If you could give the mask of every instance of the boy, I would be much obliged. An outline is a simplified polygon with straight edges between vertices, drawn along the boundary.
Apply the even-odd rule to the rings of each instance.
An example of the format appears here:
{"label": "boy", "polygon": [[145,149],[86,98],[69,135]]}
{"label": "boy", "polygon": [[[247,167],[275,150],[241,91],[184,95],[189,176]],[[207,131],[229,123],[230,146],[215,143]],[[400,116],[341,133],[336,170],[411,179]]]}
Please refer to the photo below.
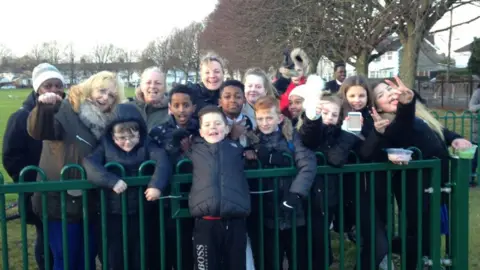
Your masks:
{"label": "boy", "polygon": [[243,147],[237,142],[227,137],[229,129],[224,115],[218,107],[208,106],[200,110],[198,114],[200,122],[200,136],[193,139],[190,149],[185,153],[193,164],[193,175],[192,186],[189,196],[189,207],[190,213],[195,219],[195,226],[193,234],[195,269],[200,270],[206,269],[213,270],[227,269],[232,270],[246,270],[246,253],[247,237],[245,220],[251,209],[248,183],[244,171]]}
{"label": "boy", "polygon": [[[114,192],[106,192],[107,212],[107,248],[109,269],[123,270],[122,214],[121,193],[126,192],[128,223],[128,243],[129,255],[128,260],[129,264],[128,269],[140,269],[140,258],[139,219],[138,215],[139,201],[143,199],[136,188],[127,190],[127,183],[121,178],[137,176],[139,166],[146,160],[156,160],[155,169],[145,193],[146,201],[157,201],[166,187],[171,176],[171,169],[166,152],[148,137],[146,125],[140,113],[134,105],[128,104],[118,104],[112,114],[112,119],[101,142],[92,154],[83,159],[83,165],[87,173],[88,180],[101,187],[112,190]],[[107,170],[104,165],[109,162],[119,162],[125,169],[125,175],[121,177]]]}
{"label": "boy", "polygon": [[[230,127],[230,137],[235,140],[238,140],[243,147],[247,147],[251,143],[249,137],[251,137],[252,127],[253,125],[251,120],[245,115],[241,113],[245,102],[244,84],[237,80],[226,80],[220,90],[219,108],[220,106],[227,120],[227,123]],[[253,153],[246,154],[248,159]]]}
{"label": "boy", "polygon": [[[259,143],[254,145],[258,159],[262,164],[264,168],[281,167],[291,166],[290,160],[283,155],[288,154],[293,157],[294,163],[298,170],[297,176],[291,177],[282,177],[278,179],[278,201],[272,196],[264,196],[265,231],[265,269],[275,269],[283,263],[283,253],[287,254],[289,265],[293,265],[291,248],[292,244],[292,215],[296,214],[297,248],[297,269],[307,269],[307,239],[306,220],[301,199],[308,196],[316,174],[316,161],[314,153],[303,145],[300,138],[293,128],[290,120],[285,118],[281,113],[279,102],[274,97],[266,96],[257,100],[254,107],[258,130]],[[275,242],[275,229],[277,220],[279,229],[279,261],[275,262],[275,250],[269,245]],[[263,181],[264,190],[275,190],[274,180]],[[282,206],[275,220],[275,204]],[[295,207],[296,211],[292,211]]]}
{"label": "boy", "polygon": [[[190,88],[181,84],[177,84],[169,93],[169,108],[171,115],[167,122],[151,130],[150,135],[157,142],[164,147],[168,154],[172,164],[172,168],[176,169],[177,164],[184,156],[182,145],[187,141],[190,136],[198,136],[199,125],[197,120],[192,117],[196,107],[194,103],[194,94]],[[192,258],[193,250],[192,237],[193,223],[193,219],[181,219],[182,259],[182,267],[185,269],[193,269],[193,262]],[[171,218],[171,214],[166,214],[167,240],[167,246],[171,247],[176,245],[176,222]],[[154,241],[149,251],[152,255],[154,260],[150,263],[151,269],[160,269],[158,257],[160,247],[158,241]],[[176,255],[175,248],[168,248],[166,251],[166,269],[176,268]],[[151,223],[152,233],[159,233],[158,213],[157,218]],[[185,165],[181,167],[179,173],[191,173],[191,167],[189,163],[184,163]],[[168,200],[164,201],[165,213],[170,213],[170,205]],[[182,192],[189,192],[191,186],[183,184],[181,186]],[[181,207],[188,207],[182,204],[187,201],[181,201]],[[154,240],[160,238],[155,236]]]}

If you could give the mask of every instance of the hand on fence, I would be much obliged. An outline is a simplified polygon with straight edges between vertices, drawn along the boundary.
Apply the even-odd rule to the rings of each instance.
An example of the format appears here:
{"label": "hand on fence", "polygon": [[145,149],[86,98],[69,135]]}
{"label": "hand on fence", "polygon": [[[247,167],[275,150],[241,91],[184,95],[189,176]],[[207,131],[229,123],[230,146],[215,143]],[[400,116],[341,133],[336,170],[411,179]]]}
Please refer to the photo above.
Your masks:
{"label": "hand on fence", "polygon": [[116,184],[114,185],[113,190],[115,193],[120,194],[124,192],[127,188],[127,184],[122,180],[118,180]]}
{"label": "hand on fence", "polygon": [[39,102],[45,104],[50,104],[52,105],[57,103],[57,102],[62,100],[62,97],[54,93],[50,92],[42,94],[41,94],[38,99]]}
{"label": "hand on fence", "polygon": [[407,87],[405,85],[398,76],[395,76],[394,78],[397,84],[396,86],[392,81],[388,80],[384,81],[392,88],[392,92],[394,96],[400,103],[404,104],[408,104],[413,99],[414,95],[413,91],[411,90]]}
{"label": "hand on fence", "polygon": [[255,155],[255,151],[251,150],[246,150],[244,153],[245,158],[248,160],[256,160],[257,158],[256,153]]}
{"label": "hand on fence", "polygon": [[380,115],[378,113],[375,108],[372,108],[372,111],[371,115],[374,121],[374,126],[377,132],[381,134],[383,134],[390,123],[391,122],[387,119],[382,119]]}
{"label": "hand on fence", "polygon": [[453,140],[451,146],[455,149],[467,149],[472,147],[472,146],[471,142],[467,140],[462,138],[458,138],[458,139]]}
{"label": "hand on fence", "polygon": [[286,200],[282,203],[281,207],[286,210],[292,210],[296,208],[296,206],[300,204],[301,199],[299,195],[294,193],[289,193]]}
{"label": "hand on fence", "polygon": [[154,201],[159,199],[161,194],[161,191],[159,189],[155,188],[147,188],[145,192],[145,197],[147,201]]}

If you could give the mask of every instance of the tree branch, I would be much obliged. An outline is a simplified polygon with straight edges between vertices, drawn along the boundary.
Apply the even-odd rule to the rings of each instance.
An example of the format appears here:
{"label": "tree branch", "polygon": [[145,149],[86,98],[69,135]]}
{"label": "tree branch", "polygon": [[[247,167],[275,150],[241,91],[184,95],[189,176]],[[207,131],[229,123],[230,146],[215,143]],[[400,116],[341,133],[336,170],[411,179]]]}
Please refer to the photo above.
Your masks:
{"label": "tree branch", "polygon": [[477,20],[480,19],[480,15],[478,16],[473,18],[467,21],[461,23],[455,24],[450,27],[450,26],[448,27],[433,31],[430,32],[430,34],[433,34],[441,32],[447,31],[456,27],[463,25],[468,24]]}

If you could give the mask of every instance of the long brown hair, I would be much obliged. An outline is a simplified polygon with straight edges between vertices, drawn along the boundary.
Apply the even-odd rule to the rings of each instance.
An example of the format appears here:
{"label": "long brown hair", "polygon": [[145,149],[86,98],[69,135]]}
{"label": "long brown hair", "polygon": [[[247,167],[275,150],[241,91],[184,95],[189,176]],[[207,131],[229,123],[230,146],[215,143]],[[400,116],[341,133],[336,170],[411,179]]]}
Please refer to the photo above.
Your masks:
{"label": "long brown hair", "polygon": [[353,111],[353,110],[348,102],[347,98],[347,94],[349,89],[354,86],[359,86],[365,89],[367,97],[367,102],[366,107],[370,108],[373,104],[373,101],[370,89],[370,86],[367,79],[364,77],[360,75],[355,75],[357,76],[351,76],[345,79],[342,84],[338,93],[338,94],[343,101],[343,106],[342,110],[345,115],[349,112]]}

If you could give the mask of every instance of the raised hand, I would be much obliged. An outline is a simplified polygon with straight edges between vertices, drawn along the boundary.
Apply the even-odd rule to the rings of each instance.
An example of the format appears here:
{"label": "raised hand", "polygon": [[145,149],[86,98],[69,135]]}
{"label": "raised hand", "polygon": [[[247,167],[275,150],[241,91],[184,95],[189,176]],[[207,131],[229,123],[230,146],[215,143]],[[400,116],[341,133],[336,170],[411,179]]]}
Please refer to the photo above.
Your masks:
{"label": "raised hand", "polygon": [[246,125],[245,127],[246,121],[246,119],[242,119],[240,122],[234,123],[232,124],[231,128],[230,135],[233,140],[235,140],[239,139],[240,136],[246,133],[247,129]]}
{"label": "raised hand", "polygon": [[407,104],[411,102],[414,96],[414,94],[412,90],[405,86],[405,85],[398,76],[393,77],[395,78],[396,84],[389,80],[385,80],[385,83],[389,85],[392,89],[391,91],[393,92],[394,96],[399,102],[403,104]]}
{"label": "raised hand", "polygon": [[372,108],[372,112],[371,115],[374,121],[374,126],[377,132],[381,134],[383,134],[390,123],[391,122],[387,119],[383,119],[378,113],[375,108]]}

